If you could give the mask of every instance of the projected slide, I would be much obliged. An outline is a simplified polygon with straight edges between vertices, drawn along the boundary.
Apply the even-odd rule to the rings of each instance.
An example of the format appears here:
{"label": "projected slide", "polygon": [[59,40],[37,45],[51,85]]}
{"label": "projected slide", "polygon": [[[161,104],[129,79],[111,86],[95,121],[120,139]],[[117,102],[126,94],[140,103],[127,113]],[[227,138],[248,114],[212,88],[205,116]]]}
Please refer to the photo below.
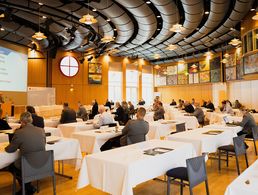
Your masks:
{"label": "projected slide", "polygon": [[27,55],[17,52],[13,50],[1,47],[0,48],[0,91],[26,91],[27,89]]}

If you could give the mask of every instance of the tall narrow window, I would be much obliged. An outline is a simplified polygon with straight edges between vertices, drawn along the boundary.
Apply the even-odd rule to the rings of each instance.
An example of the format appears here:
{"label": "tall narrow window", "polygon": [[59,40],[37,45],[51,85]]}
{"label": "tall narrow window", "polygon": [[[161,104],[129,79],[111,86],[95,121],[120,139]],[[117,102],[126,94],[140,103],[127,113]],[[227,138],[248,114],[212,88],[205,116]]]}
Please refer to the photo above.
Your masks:
{"label": "tall narrow window", "polygon": [[127,64],[126,77],[126,101],[131,101],[135,106],[138,102],[138,73],[137,68],[139,67],[133,64],[129,64],[128,66]]}
{"label": "tall narrow window", "polygon": [[150,66],[143,66],[142,71],[142,99],[145,101],[146,105],[151,105],[153,101],[153,80],[152,67]]}
{"label": "tall narrow window", "polygon": [[121,102],[122,100],[122,79],[121,64],[119,63],[111,63],[109,64],[108,81],[108,98],[110,101],[117,102],[117,101]]}

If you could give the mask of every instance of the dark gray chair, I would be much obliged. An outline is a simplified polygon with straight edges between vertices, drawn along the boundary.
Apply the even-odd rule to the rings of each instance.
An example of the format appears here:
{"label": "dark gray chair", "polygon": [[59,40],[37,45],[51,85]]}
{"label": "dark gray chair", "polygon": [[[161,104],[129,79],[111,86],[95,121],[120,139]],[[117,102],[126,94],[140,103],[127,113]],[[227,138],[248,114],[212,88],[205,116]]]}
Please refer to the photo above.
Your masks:
{"label": "dark gray chair", "polygon": [[17,176],[14,172],[13,183],[13,192],[15,195],[16,189],[16,180],[17,178],[21,179],[22,183],[22,195],[25,195],[25,183],[31,182],[33,181],[37,181],[37,191],[39,192],[38,180],[48,177],[52,177],[53,190],[53,194],[55,195],[56,193],[56,184],[55,180],[54,163],[54,159],[53,152],[52,150],[50,151],[43,151],[30,153],[25,155],[21,156],[21,177]]}
{"label": "dark gray chair", "polygon": [[246,165],[248,168],[248,161],[247,156],[245,142],[244,144],[245,135],[240,135],[242,136],[234,137],[233,140],[233,144],[235,145],[228,145],[222,146],[218,148],[218,161],[219,170],[221,170],[221,155],[224,153],[222,152],[226,153],[226,164],[228,168],[228,159],[229,153],[235,155],[236,159],[236,163],[237,167],[238,175],[240,175],[239,165],[238,156],[243,155],[245,155]]}
{"label": "dark gray chair", "polygon": [[181,132],[186,131],[185,123],[179,123],[181,124],[176,124],[176,132],[171,132],[171,134],[173,134]]}
{"label": "dark gray chair", "polygon": [[245,138],[246,138],[253,141],[254,145],[255,153],[257,157],[257,151],[256,142],[258,139],[258,127],[257,126],[254,128],[252,128],[252,135],[247,134]]}
{"label": "dark gray chair", "polygon": [[[166,172],[167,178],[167,195],[170,195],[170,184],[172,179],[175,183],[180,183],[180,194],[182,195],[183,193],[183,186],[188,185],[190,191],[190,195],[193,195],[192,188],[199,184],[203,182],[205,182],[206,190],[206,194],[209,195],[208,180],[206,170],[205,157],[204,155],[192,158],[186,160],[186,163],[187,167],[178,167],[170,170]],[[175,179],[179,180],[181,181],[175,181],[177,180]]]}

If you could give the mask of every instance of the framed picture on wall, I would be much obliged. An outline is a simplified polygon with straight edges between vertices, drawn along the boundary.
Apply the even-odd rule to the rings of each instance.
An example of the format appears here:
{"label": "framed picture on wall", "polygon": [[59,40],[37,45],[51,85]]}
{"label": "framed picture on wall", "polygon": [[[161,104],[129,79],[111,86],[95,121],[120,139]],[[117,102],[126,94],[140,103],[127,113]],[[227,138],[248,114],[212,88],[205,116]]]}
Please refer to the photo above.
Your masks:
{"label": "framed picture on wall", "polygon": [[211,70],[210,75],[211,73],[211,82],[220,82],[221,80],[221,69],[217,69],[215,70]]}
{"label": "framed picture on wall", "polygon": [[208,63],[205,61],[200,61],[199,64],[199,70],[202,71],[208,71],[210,68],[209,63]]}
{"label": "framed picture on wall", "polygon": [[167,75],[176,75],[177,73],[177,66],[167,66]]}
{"label": "framed picture on wall", "polygon": [[210,69],[212,70],[216,69],[220,69],[221,67],[221,63],[220,56],[216,57],[210,60]]}
{"label": "framed picture on wall", "polygon": [[205,83],[210,82],[210,72],[208,71],[204,71],[206,72],[200,72],[200,83]]}
{"label": "framed picture on wall", "polygon": [[236,78],[236,66],[231,67],[227,68],[226,69],[226,81],[235,80]]}
{"label": "framed picture on wall", "polygon": [[258,73],[258,53],[255,53],[244,57],[244,74],[247,74]]}
{"label": "framed picture on wall", "polygon": [[177,75],[168,75],[167,78],[167,85],[177,85]]}
{"label": "framed picture on wall", "polygon": [[102,84],[102,64],[100,63],[89,63],[88,68],[88,83],[91,84]]}

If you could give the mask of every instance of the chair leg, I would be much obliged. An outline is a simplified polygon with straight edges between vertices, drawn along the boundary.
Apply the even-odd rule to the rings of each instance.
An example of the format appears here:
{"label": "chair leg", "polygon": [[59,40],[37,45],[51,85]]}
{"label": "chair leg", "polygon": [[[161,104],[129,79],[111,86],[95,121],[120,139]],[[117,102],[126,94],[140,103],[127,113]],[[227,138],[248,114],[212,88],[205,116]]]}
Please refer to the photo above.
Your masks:
{"label": "chair leg", "polygon": [[237,155],[235,156],[236,158],[236,162],[238,175],[240,175],[239,164]]}
{"label": "chair leg", "polygon": [[189,186],[190,195],[193,195],[193,192],[191,187]]}
{"label": "chair leg", "polygon": [[37,193],[39,193],[39,180],[37,180]]}
{"label": "chair leg", "polygon": [[183,195],[183,180],[181,178],[180,183],[181,181],[180,188],[180,195]]}
{"label": "chair leg", "polygon": [[218,150],[218,167],[220,172],[221,168],[221,163],[220,165],[221,161],[220,163],[221,160],[221,157],[220,150]]}
{"label": "chair leg", "polygon": [[22,195],[23,195],[27,194],[25,192],[25,184],[22,180]]}
{"label": "chair leg", "polygon": [[249,167],[248,160],[246,152],[245,154],[246,166]]}
{"label": "chair leg", "polygon": [[253,139],[255,151],[256,156],[257,156],[257,152],[256,141],[254,140]]}
{"label": "chair leg", "polygon": [[54,174],[52,178],[53,188],[53,194],[56,195],[56,179]]}
{"label": "chair leg", "polygon": [[227,151],[226,154],[226,164],[228,168],[228,156],[229,156]]}
{"label": "chair leg", "polygon": [[16,175],[14,173],[13,178],[13,195],[17,194],[16,193]]}
{"label": "chair leg", "polygon": [[209,195],[209,189],[208,184],[208,180],[205,180],[206,192],[207,195]]}

